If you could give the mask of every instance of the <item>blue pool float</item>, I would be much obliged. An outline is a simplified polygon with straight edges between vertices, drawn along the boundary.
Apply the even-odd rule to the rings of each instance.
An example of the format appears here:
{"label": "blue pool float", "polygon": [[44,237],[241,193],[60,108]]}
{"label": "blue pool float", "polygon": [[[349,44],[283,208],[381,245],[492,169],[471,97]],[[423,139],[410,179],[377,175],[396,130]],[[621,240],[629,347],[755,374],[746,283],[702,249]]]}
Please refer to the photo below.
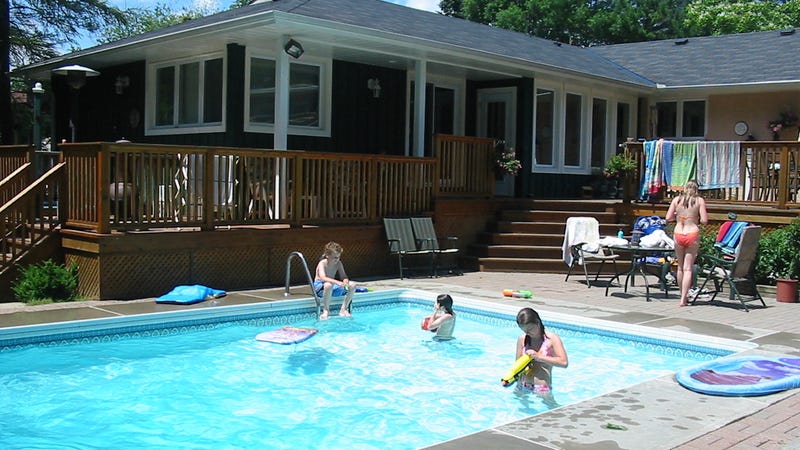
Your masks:
{"label": "blue pool float", "polygon": [[180,304],[192,304],[200,302],[210,298],[218,298],[226,295],[225,291],[214,289],[200,285],[182,285],[177,286],[168,293],[157,298],[155,303]]}
{"label": "blue pool float", "polygon": [[683,386],[691,390],[706,394],[724,396],[760,396],[800,387],[800,357],[785,356],[775,357],[769,357],[761,355],[749,355],[716,360],[686,369],[676,374],[676,380]]}

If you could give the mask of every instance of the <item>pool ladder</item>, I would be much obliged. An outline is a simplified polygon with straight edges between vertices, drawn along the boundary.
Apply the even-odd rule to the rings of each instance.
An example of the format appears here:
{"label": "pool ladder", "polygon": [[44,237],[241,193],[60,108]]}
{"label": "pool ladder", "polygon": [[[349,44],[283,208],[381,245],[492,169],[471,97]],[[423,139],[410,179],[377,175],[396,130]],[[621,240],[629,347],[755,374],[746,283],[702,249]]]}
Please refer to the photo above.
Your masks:
{"label": "pool ladder", "polygon": [[285,288],[284,296],[290,296],[291,262],[294,257],[296,257],[300,260],[305,271],[306,277],[317,307],[317,318],[319,318],[321,311],[321,303],[319,298],[317,295],[313,285],[313,280],[306,260],[304,256],[301,252],[295,251],[289,254],[287,258],[286,265]]}

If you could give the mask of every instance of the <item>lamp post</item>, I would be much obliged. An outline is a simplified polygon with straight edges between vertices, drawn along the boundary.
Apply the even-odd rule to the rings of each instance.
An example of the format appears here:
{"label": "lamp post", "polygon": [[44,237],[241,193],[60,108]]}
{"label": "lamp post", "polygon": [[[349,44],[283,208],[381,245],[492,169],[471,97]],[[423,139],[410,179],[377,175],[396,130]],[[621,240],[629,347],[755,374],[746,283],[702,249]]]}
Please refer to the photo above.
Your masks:
{"label": "lamp post", "polygon": [[35,176],[39,177],[40,165],[41,137],[40,125],[41,107],[41,102],[42,96],[45,92],[40,82],[36,82],[32,88],[33,100],[33,131],[34,153],[33,163]]}
{"label": "lamp post", "polygon": [[58,68],[52,70],[53,74],[67,76],[67,82],[72,89],[72,94],[70,118],[71,138],[71,142],[75,143],[76,137],[76,121],[78,109],[78,92],[85,84],[88,77],[94,77],[100,75],[98,71],[79,65],[71,65]]}

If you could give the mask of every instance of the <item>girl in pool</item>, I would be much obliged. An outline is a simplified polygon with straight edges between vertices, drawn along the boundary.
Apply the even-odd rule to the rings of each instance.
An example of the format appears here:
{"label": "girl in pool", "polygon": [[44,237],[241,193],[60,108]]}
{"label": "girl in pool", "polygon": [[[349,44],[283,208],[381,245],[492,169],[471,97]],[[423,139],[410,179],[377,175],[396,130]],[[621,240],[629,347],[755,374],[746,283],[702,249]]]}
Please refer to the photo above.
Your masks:
{"label": "girl in pool", "polygon": [[435,340],[446,340],[453,339],[453,332],[455,325],[455,314],[452,308],[453,300],[450,295],[444,294],[439,294],[434,305],[434,310],[431,315],[424,318],[422,324],[422,329],[437,333],[434,337]]}
{"label": "girl in pool", "polygon": [[700,224],[708,223],[708,216],[704,199],[698,193],[698,185],[696,181],[690,180],[686,184],[681,194],[672,200],[666,216],[667,222],[676,221],[674,232],[675,252],[678,263],[677,270],[677,282],[680,288],[680,307],[688,306],[688,295],[693,283],[693,269],[700,247]]}
{"label": "girl in pool", "polygon": [[526,307],[519,311],[516,320],[519,327],[524,332],[517,341],[516,359],[520,358],[524,353],[533,358],[527,369],[520,375],[518,385],[546,397],[551,396],[552,367],[559,367],[566,368],[568,364],[567,353],[559,336],[553,332],[546,333],[542,320],[535,310]]}

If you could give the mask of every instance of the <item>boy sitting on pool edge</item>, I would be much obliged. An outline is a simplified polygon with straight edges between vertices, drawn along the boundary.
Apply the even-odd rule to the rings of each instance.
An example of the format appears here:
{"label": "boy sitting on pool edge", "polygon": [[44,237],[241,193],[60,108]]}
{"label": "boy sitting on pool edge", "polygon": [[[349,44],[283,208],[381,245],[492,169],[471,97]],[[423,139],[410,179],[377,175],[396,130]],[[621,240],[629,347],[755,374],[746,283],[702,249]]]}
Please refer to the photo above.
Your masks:
{"label": "boy sitting on pool edge", "polygon": [[[343,264],[340,259],[343,249],[340,244],[333,242],[329,242],[325,247],[323,257],[319,262],[316,268],[315,279],[313,287],[317,295],[323,298],[323,309],[319,319],[326,320],[329,316],[329,307],[331,296],[346,296],[342,303],[339,315],[345,317],[350,317],[350,305],[355,291],[356,283],[350,280],[347,275]],[[341,281],[335,277],[341,276]]]}

